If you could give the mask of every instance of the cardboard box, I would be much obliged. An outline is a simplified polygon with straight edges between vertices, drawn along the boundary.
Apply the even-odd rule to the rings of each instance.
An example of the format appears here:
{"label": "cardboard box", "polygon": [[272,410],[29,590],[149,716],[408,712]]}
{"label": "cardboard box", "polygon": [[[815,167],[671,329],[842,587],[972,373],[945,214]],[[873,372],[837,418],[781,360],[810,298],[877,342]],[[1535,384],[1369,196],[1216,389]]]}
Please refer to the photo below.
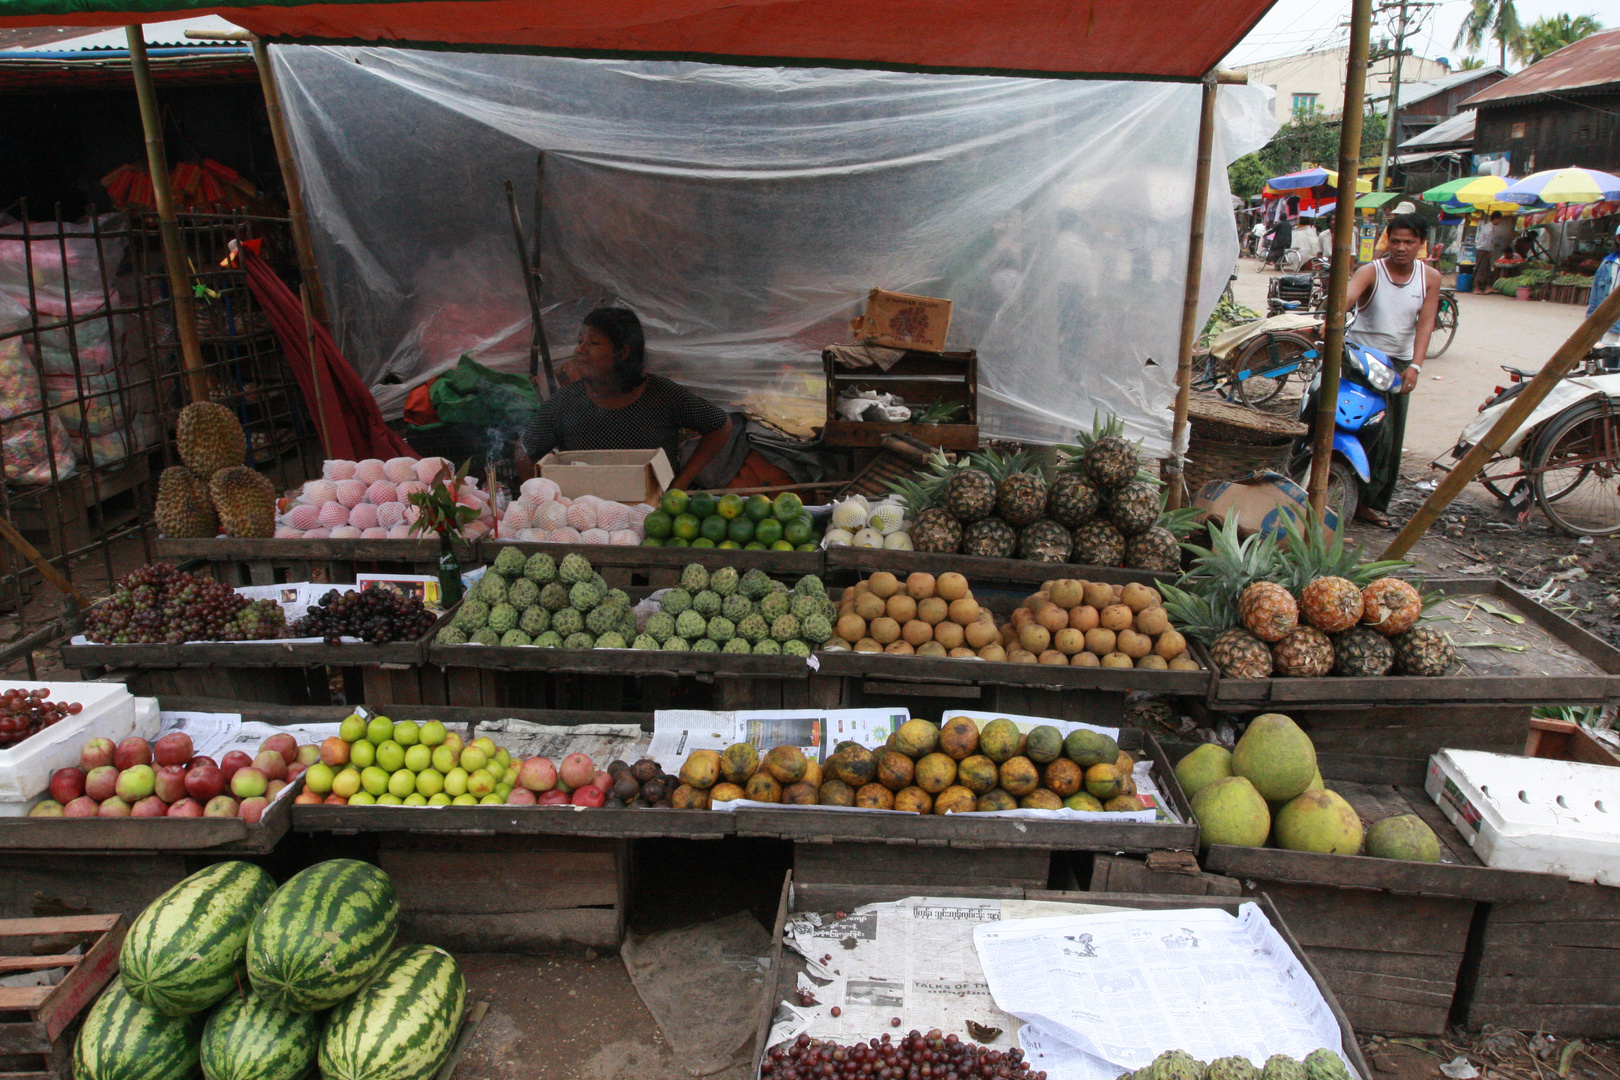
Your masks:
{"label": "cardboard box", "polygon": [[547,455],[539,462],[539,474],[558,483],[561,495],[571,499],[588,494],[607,500],[631,504],[644,502],[656,504],[676,475],[663,449],[641,450],[558,451]]}
{"label": "cardboard box", "polygon": [[[1305,489],[1284,475],[1269,470],[1248,474],[1231,481],[1212,481],[1201,489],[1192,504],[1204,512],[1203,520],[1223,526],[1229,514],[1237,513],[1239,536],[1246,537],[1262,531],[1280,536],[1283,532],[1282,513],[1289,511],[1302,516],[1310,512],[1308,495]],[[1326,524],[1332,534],[1339,530],[1339,521],[1330,507],[1326,514]]]}
{"label": "cardboard box", "polygon": [[869,294],[865,314],[851,322],[851,328],[857,341],[868,344],[932,352],[944,352],[951,317],[952,301],[874,289]]}

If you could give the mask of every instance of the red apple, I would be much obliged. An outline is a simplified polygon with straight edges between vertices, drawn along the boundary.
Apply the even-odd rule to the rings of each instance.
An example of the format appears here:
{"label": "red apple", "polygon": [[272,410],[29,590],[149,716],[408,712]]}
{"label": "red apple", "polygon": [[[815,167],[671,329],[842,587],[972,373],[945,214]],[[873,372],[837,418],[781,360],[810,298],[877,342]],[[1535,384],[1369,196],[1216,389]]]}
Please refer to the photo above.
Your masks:
{"label": "red apple", "polygon": [[286,733],[277,733],[265,739],[260,745],[259,752],[274,751],[281,755],[285,764],[291,764],[298,759],[298,744],[295,737]]}
{"label": "red apple", "polygon": [[196,755],[187,764],[188,768],[195,768],[204,765],[218,767],[218,763],[212,757],[205,755]]}
{"label": "red apple", "polygon": [[88,796],[79,796],[64,806],[64,816],[77,818],[94,817],[98,815],[99,806],[97,802]]}
{"label": "red apple", "polygon": [[212,817],[237,817],[237,800],[227,795],[219,795],[209,800],[204,808],[203,816]]}
{"label": "red apple", "polygon": [[546,792],[556,787],[558,777],[556,767],[550,759],[545,757],[531,757],[523,761],[518,773],[518,785],[532,792]]}
{"label": "red apple", "polygon": [[153,759],[158,766],[185,765],[194,754],[194,749],[191,737],[183,732],[172,732],[157,740],[152,749]]}
{"label": "red apple", "polygon": [[603,791],[593,785],[588,784],[575,790],[571,798],[572,805],[587,807],[600,807],[604,805],[605,795]]}
{"label": "red apple", "polygon": [[303,790],[295,799],[295,804],[304,805],[317,805],[325,802],[325,798],[317,793],[307,790]]}
{"label": "red apple", "polygon": [[174,817],[203,817],[204,808],[203,804],[194,798],[184,798],[171,805],[168,809],[167,816]]}
{"label": "red apple", "polygon": [[296,763],[307,767],[321,760],[320,746],[314,744],[300,744],[297,749]]}
{"label": "red apple", "polygon": [[604,793],[611,790],[614,781],[612,776],[605,771],[598,771],[594,774],[591,785],[596,787]]}
{"label": "red apple", "polygon": [[559,768],[560,779],[572,790],[591,785],[595,777],[595,767],[591,757],[582,753],[571,753],[563,759]]}
{"label": "red apple", "polygon": [[536,795],[526,787],[518,786],[511,791],[506,800],[508,805],[537,805]]}
{"label": "red apple", "polygon": [[237,770],[252,765],[254,759],[242,751],[230,751],[221,759],[220,767],[224,780],[227,785]]}
{"label": "red apple", "polygon": [[63,804],[53,799],[47,798],[35,804],[30,810],[28,817],[61,817],[65,816]]}
{"label": "red apple", "polygon": [[144,738],[133,736],[125,739],[117,745],[112,763],[122,771],[127,770],[136,765],[150,765],[153,759],[151,746]]}
{"label": "red apple", "polygon": [[113,765],[116,748],[109,738],[97,738],[89,741],[81,749],[80,767],[87,773],[98,767]]}
{"label": "red apple", "polygon": [[113,797],[116,793],[116,786],[120,772],[114,765],[102,765],[91,770],[87,775],[85,782],[85,794],[98,803]]}
{"label": "red apple", "polygon": [[285,780],[271,780],[267,783],[264,798],[270,801],[274,801],[278,793],[289,785]]}
{"label": "red apple", "polygon": [[132,805],[136,802],[154,793],[156,774],[150,764],[135,764],[121,771],[118,776],[115,787],[115,795]]}
{"label": "red apple", "polygon": [[319,759],[335,769],[348,763],[350,756],[350,750],[351,744],[337,736],[327,737],[319,746]]}
{"label": "red apple", "polygon": [[240,804],[238,816],[249,824],[258,824],[269,805],[269,800],[262,797],[253,797],[245,800]]}
{"label": "red apple", "polygon": [[325,804],[330,805],[347,805],[348,801],[346,797],[334,794],[329,794],[321,801]]}
{"label": "red apple", "polygon": [[154,794],[168,805],[178,802],[187,797],[186,781],[187,770],[181,765],[168,765],[159,769],[155,775]]}
{"label": "red apple", "polygon": [[86,771],[75,766],[60,769],[54,772],[49,783],[49,793],[54,800],[65,805],[85,793]]}
{"label": "red apple", "polygon": [[260,752],[252,761],[252,767],[262,773],[268,779],[280,779],[285,780],[287,771],[287,763],[282,755],[272,749]]}
{"label": "red apple", "polygon": [[98,808],[98,817],[131,817],[131,805],[116,795],[101,802]]}
{"label": "red apple", "polygon": [[186,794],[199,802],[205,803],[221,794],[225,788],[225,780],[221,769],[211,762],[200,765],[194,765],[185,772],[184,783]]}
{"label": "red apple", "polygon": [[554,788],[539,795],[536,801],[537,805],[546,806],[569,805],[569,794],[558,788]]}
{"label": "red apple", "polygon": [[231,794],[240,799],[262,796],[267,789],[268,779],[263,771],[253,767],[248,767],[239,770],[232,776],[230,786]]}
{"label": "red apple", "polygon": [[294,782],[307,771],[310,766],[302,762],[298,762],[288,767],[286,781],[289,784]]}
{"label": "red apple", "polygon": [[150,795],[139,800],[131,807],[131,816],[146,818],[167,816],[169,805],[156,795]]}

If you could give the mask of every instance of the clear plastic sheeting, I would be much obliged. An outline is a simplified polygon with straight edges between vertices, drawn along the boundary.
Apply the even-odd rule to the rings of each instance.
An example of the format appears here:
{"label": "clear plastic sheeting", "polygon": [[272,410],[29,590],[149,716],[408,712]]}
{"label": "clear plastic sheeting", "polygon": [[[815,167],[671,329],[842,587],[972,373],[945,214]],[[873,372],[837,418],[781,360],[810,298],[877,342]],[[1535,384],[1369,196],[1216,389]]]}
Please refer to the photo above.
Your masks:
{"label": "clear plastic sheeting", "polygon": [[[649,367],[723,403],[745,404],[752,395],[785,394],[822,408],[821,347],[850,339],[849,324],[873,286],[954,300],[949,348],[979,350],[983,434],[1029,442],[1066,441],[1100,409],[1117,412],[1152,454],[1167,453],[1196,151],[1200,87],[1185,84],[1041,80],[554,58],[344,47],[275,46],[272,50],[341,346],[390,415],[399,415],[407,389],[468,354],[501,370],[527,370],[530,319],[502,181],[514,180],[526,225],[533,220],[536,150],[545,150],[543,244],[545,334],[559,364],[569,355],[581,315],[603,302],[635,308],[649,331]],[[1237,256],[1223,164],[1264,144],[1275,128],[1262,88],[1222,87],[1200,310],[1211,310]]]}

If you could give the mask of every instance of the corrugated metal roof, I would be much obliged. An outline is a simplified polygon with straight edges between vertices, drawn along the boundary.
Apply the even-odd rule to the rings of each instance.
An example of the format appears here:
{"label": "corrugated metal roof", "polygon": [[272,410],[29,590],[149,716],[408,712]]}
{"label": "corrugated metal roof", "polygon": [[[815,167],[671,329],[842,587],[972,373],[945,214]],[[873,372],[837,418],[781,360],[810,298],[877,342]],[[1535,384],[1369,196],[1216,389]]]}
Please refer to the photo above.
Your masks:
{"label": "corrugated metal roof", "polygon": [[[31,42],[9,40],[3,35],[38,33],[29,29],[11,30],[0,29],[0,52],[61,52],[127,48],[127,34],[123,27],[109,30],[92,27],[64,28],[57,37],[47,37]],[[187,47],[208,46],[211,42],[187,38],[186,31],[241,31],[238,27],[215,14],[196,17],[143,24],[143,36],[149,47]]]}
{"label": "corrugated metal roof", "polygon": [[1454,72],[1443,77],[1402,84],[1400,97],[1402,109],[1408,109],[1427,98],[1479,78],[1498,73],[1506,75],[1506,70],[1498,65],[1492,65],[1487,67]]}
{"label": "corrugated metal roof", "polygon": [[49,46],[98,33],[94,27],[26,27],[24,28],[0,28],[0,50],[6,50]]}
{"label": "corrugated metal roof", "polygon": [[1415,150],[1459,144],[1471,144],[1475,129],[1476,113],[1474,109],[1467,109],[1398,145],[1402,150]]}
{"label": "corrugated metal roof", "polygon": [[1596,33],[1563,48],[1541,61],[1469,98],[1462,107],[1493,104],[1544,94],[1588,89],[1612,83],[1620,83],[1620,29]]}

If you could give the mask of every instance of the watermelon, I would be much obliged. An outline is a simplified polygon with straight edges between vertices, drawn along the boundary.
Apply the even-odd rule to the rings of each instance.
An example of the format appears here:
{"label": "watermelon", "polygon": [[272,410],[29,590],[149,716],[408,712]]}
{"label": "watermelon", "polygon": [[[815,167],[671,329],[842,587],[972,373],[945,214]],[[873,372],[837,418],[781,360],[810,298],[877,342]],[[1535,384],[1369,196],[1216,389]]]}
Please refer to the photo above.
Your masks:
{"label": "watermelon", "polygon": [[249,930],[256,914],[275,891],[274,881],[263,869],[243,861],[217,863],[185,879],[152,902],[135,920],[123,942],[120,959],[122,983],[129,993],[146,1005],[166,1015],[179,1016],[203,1011],[236,988]]}
{"label": "watermelon", "polygon": [[434,1075],[449,1053],[459,1029],[466,993],[465,980],[454,957],[438,947],[408,944],[392,951],[370,983],[331,1012],[319,1049],[319,1068],[323,1080],[426,1080]]}
{"label": "watermelon", "polygon": [[300,1080],[314,1064],[320,1035],[319,1018],[313,1013],[292,1013],[268,1001],[265,996],[252,991],[245,996],[231,994],[209,1015],[201,1037],[201,1066],[206,1080]]}
{"label": "watermelon", "polygon": [[73,1076],[78,1080],[190,1080],[198,1069],[200,1039],[204,1021],[204,1015],[167,1016],[145,1005],[127,991],[120,980],[112,980],[95,1003],[83,1023],[74,1049]]}
{"label": "watermelon", "polygon": [[248,935],[246,965],[253,988],[277,1006],[296,1012],[314,1012],[332,1007],[362,987],[387,956],[398,928],[399,906],[391,879],[379,868],[357,860],[343,859],[321,862],[295,875],[272,896],[259,912]]}

